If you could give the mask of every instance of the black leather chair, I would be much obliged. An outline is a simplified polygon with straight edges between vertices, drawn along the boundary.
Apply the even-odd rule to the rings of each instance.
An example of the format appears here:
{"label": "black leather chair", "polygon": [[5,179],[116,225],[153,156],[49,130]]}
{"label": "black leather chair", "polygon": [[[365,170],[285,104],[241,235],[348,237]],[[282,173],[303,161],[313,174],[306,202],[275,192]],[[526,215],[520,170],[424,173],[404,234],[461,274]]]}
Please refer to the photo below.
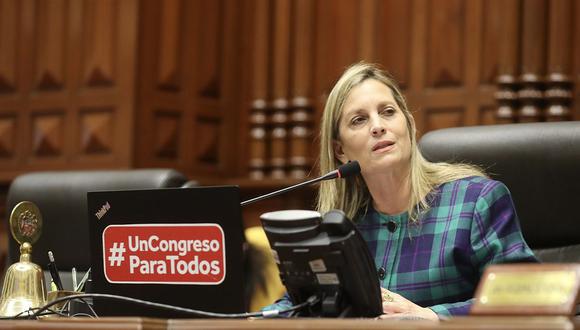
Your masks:
{"label": "black leather chair", "polygon": [[[87,203],[87,191],[161,188],[180,187],[187,182],[187,178],[179,172],[169,169],[144,169],[141,170],[71,171],[53,172],[38,172],[21,175],[14,180],[9,188],[7,204],[7,212],[9,216],[13,208],[18,202],[25,200],[34,202],[39,208],[43,217],[43,231],[38,241],[33,246],[33,261],[45,269],[48,262],[47,251],[52,250],[61,273],[65,287],[70,289],[70,269],[75,266],[81,274],[90,267],[90,256]],[[11,264],[19,260],[19,244],[10,236],[9,241],[8,262]]]}
{"label": "black leather chair", "polygon": [[580,203],[580,122],[567,122],[533,123],[451,128],[433,131],[426,134],[421,138],[419,145],[425,157],[431,161],[464,162],[483,166],[492,177],[505,183],[511,191],[525,238],[540,260],[547,262],[580,262],[580,212],[576,203]]}

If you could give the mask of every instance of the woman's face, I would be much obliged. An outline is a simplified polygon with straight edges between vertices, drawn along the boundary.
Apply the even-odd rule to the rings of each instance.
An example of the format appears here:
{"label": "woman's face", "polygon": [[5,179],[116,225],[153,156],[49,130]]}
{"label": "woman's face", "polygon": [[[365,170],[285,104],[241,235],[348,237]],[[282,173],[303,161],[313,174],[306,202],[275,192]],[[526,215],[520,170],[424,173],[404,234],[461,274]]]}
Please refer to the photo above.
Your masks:
{"label": "woman's face", "polygon": [[411,149],[408,129],[405,116],[393,97],[391,89],[384,84],[374,79],[367,79],[352,89],[345,102],[339,124],[339,141],[335,141],[334,149],[336,157],[344,163],[351,159],[359,161],[363,176],[379,173],[384,173],[391,169],[401,169],[409,165]]}

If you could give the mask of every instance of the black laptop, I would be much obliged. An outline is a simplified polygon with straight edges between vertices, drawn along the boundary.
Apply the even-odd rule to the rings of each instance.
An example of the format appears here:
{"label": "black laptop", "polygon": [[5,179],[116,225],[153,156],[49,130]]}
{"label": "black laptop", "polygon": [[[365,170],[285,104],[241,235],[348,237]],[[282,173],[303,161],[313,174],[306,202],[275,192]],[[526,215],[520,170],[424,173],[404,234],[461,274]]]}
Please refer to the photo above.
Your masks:
{"label": "black laptop", "polygon": [[[198,310],[226,313],[240,313],[246,310],[244,295],[243,258],[242,248],[244,241],[240,204],[239,188],[234,186],[91,192],[87,194],[90,227],[92,275],[91,292],[113,294]],[[179,312],[161,310],[129,303],[110,300],[94,299],[94,308],[98,315],[168,317],[193,317]]]}

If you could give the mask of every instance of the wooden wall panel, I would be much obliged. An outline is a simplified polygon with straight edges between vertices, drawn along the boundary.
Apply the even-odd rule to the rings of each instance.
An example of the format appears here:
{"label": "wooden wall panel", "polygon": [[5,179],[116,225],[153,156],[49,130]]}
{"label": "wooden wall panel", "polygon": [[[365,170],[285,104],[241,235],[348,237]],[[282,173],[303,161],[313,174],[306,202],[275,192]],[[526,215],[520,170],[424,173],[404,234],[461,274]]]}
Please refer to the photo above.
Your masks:
{"label": "wooden wall panel", "polygon": [[293,54],[290,59],[291,63],[291,86],[293,98],[306,98],[311,103],[313,80],[314,76],[313,72],[314,56],[312,50],[315,45],[314,40],[314,24],[315,20],[314,13],[314,3],[309,0],[298,0],[292,2],[293,6],[293,27],[292,34],[293,38],[292,42],[294,47]]}
{"label": "wooden wall panel", "polygon": [[463,55],[464,49],[464,34],[466,30],[466,14],[465,10],[466,2],[461,0],[439,1],[428,1],[427,13],[427,51],[425,55],[427,63],[426,74],[428,87],[458,86],[464,83],[463,77],[464,71],[465,59]]}
{"label": "wooden wall panel", "polygon": [[0,0],[0,94],[12,92],[16,90],[17,86],[17,71],[18,65],[17,58],[18,46],[17,48],[18,34],[14,32],[19,30],[19,22],[20,2],[8,0]]}
{"label": "wooden wall panel", "polygon": [[420,134],[432,129],[451,126],[578,118],[578,110],[578,4],[572,0],[473,0],[385,0],[295,0],[206,1],[200,0],[136,1],[0,0],[0,166],[8,179],[21,170],[45,169],[131,167],[174,167],[192,176],[214,179],[228,176],[283,180],[304,178],[316,162],[318,125],[325,99],[342,70],[361,59],[382,64],[401,84],[416,117]]}
{"label": "wooden wall panel", "polygon": [[[432,129],[447,127],[451,125],[475,125],[479,123],[480,108],[493,104],[493,85],[483,77],[485,71],[482,68],[486,55],[493,47],[493,33],[484,27],[484,10],[482,1],[459,2],[418,0],[413,2],[413,13],[411,62],[411,80],[406,93],[410,107],[414,110],[418,130],[420,135]],[[495,62],[487,60],[488,71],[494,70]],[[426,109],[436,108],[438,110],[432,113]],[[448,114],[455,114],[459,112],[461,115],[449,117]]]}
{"label": "wooden wall panel", "polygon": [[[321,0],[315,2],[313,33],[315,37],[314,60],[313,110],[312,125],[316,130],[326,96],[341,72],[349,65],[361,59],[381,64],[395,75],[405,90],[410,106],[414,111],[420,133],[442,127],[498,123],[492,111],[494,107],[497,76],[501,72],[520,73],[512,68],[518,61],[517,41],[519,21],[519,1],[435,1],[425,0],[403,1],[343,1],[331,3]],[[269,97],[276,99],[276,95],[286,96],[286,76],[279,64],[288,62],[285,54],[293,54],[293,43],[288,49],[286,16],[275,10],[276,6],[283,6],[278,2],[265,0],[255,3],[255,11],[262,13],[259,20],[254,20],[255,37],[261,36],[260,49],[253,48],[252,53],[263,60],[251,61],[255,72],[253,95],[262,95],[265,102],[254,102],[262,99],[254,96],[251,102],[267,107]],[[258,157],[249,162],[249,168],[255,168],[255,159],[260,159],[262,169],[259,175],[251,169],[250,176],[259,179],[267,177],[269,162],[276,158],[274,163],[289,151],[291,160],[295,151],[275,139],[268,139],[269,123],[267,109],[254,106],[250,118],[253,123],[249,135]],[[510,35],[514,38],[509,44],[503,41],[504,29],[510,29]],[[287,125],[281,121],[274,124],[281,132]],[[310,154],[315,156],[317,146],[310,145]],[[287,64],[285,70],[300,71]],[[270,20],[262,16],[272,12]],[[288,112],[274,111],[277,116]],[[506,54],[503,58],[494,54]],[[267,81],[273,86],[270,90]]]}
{"label": "wooden wall panel", "polygon": [[572,0],[553,0],[548,3],[549,7],[548,48],[547,46],[547,66],[548,72],[559,72],[569,74],[572,68],[571,53],[573,42],[572,36],[574,31],[573,21],[574,15]]}
{"label": "wooden wall panel", "polygon": [[195,124],[196,128],[195,137],[196,158],[199,162],[211,166],[216,164],[219,160],[219,152],[221,139],[220,136],[220,132],[221,120],[214,118],[199,118]]}
{"label": "wooden wall panel", "polygon": [[249,39],[251,40],[250,48],[251,50],[248,63],[251,68],[248,78],[250,79],[251,88],[249,92],[250,98],[249,103],[251,107],[249,118],[250,125],[249,134],[249,146],[248,169],[249,177],[253,179],[260,180],[264,178],[266,174],[267,160],[269,158],[266,134],[267,114],[266,114],[268,94],[269,74],[269,52],[270,34],[269,21],[270,1],[266,0],[255,0],[253,3],[249,2],[247,7],[249,20],[248,24],[251,24],[250,35]]}
{"label": "wooden wall panel", "polygon": [[572,77],[576,77],[572,79],[573,87],[572,89],[573,93],[572,107],[573,111],[572,118],[574,120],[580,120],[580,33],[577,31],[580,31],[580,4],[575,0],[572,10],[574,14],[573,24],[572,25],[574,33],[573,34],[573,48],[572,52],[573,64],[573,73]]}
{"label": "wooden wall panel", "polygon": [[138,71],[139,75],[138,110],[139,115],[136,119],[136,126],[139,133],[137,139],[137,166],[142,166],[155,160],[155,166],[170,167],[174,164],[183,166],[182,156],[183,152],[183,143],[180,132],[184,131],[183,111],[179,103],[178,93],[184,90],[183,59],[184,52],[183,35],[185,28],[186,9],[182,0],[172,0],[163,2],[143,1],[139,10],[140,23],[139,28],[139,50],[137,54],[141,54]]}
{"label": "wooden wall panel", "polygon": [[316,77],[315,94],[321,96],[318,100],[319,113],[327,95],[340,75],[346,67],[360,59],[359,54],[359,47],[360,19],[359,13],[360,7],[360,2],[355,0],[346,0],[338,2],[330,0],[321,0],[317,2],[316,15],[316,46],[315,50],[316,58]]}
{"label": "wooden wall panel", "polygon": [[34,37],[35,35],[36,59],[34,85],[36,90],[63,90],[65,81],[65,64],[67,60],[66,47],[68,7],[66,0],[57,0],[55,1],[41,1],[37,3],[34,19],[36,23]]}
{"label": "wooden wall panel", "polygon": [[[233,75],[236,69],[231,63],[237,56],[225,52],[235,50],[238,39],[234,39],[232,32],[239,28],[235,14],[241,5],[233,1],[181,1],[143,1],[140,13],[142,19],[140,27],[139,100],[137,128],[141,133],[136,145],[136,158],[138,167],[173,167],[187,174],[207,177],[220,176],[223,172],[231,170],[237,156],[230,148],[239,128],[232,124],[236,121],[239,104],[236,97],[241,77]],[[164,47],[174,47],[165,51]]]}
{"label": "wooden wall panel", "polygon": [[192,4],[188,12],[195,21],[190,34],[193,38],[189,39],[188,53],[192,63],[186,66],[187,72],[186,88],[191,91],[191,96],[182,95],[186,111],[191,118],[191,122],[186,124],[190,134],[184,136],[184,140],[195,145],[191,154],[187,156],[186,161],[191,164],[195,170],[208,173],[218,173],[226,168],[225,161],[221,152],[227,142],[226,136],[230,136],[231,132],[224,131],[227,120],[223,120],[228,110],[224,102],[229,92],[224,90],[225,76],[227,72],[223,67],[224,55],[222,51],[224,44],[228,42],[225,25],[226,20],[226,1],[216,1],[210,2],[199,0]]}
{"label": "wooden wall panel", "polygon": [[273,20],[272,25],[273,30],[271,59],[272,61],[272,74],[271,79],[272,83],[271,96],[274,108],[283,108],[287,107],[288,100],[289,72],[288,68],[290,53],[290,14],[291,4],[289,0],[280,0],[273,2],[272,15]]}
{"label": "wooden wall panel", "polygon": [[111,154],[114,150],[114,144],[117,139],[115,130],[113,129],[116,127],[115,123],[114,108],[104,107],[105,108],[94,107],[89,108],[82,108],[79,114],[79,133],[81,142],[80,147],[80,153],[84,155],[88,155]]}
{"label": "wooden wall panel", "polygon": [[465,120],[463,117],[465,116],[465,111],[460,108],[444,108],[440,109],[434,108],[423,109],[425,113],[424,117],[425,119],[421,126],[427,131],[451,127],[457,127],[462,125]]}
{"label": "wooden wall panel", "polygon": [[482,125],[488,125],[497,124],[497,118],[496,107],[494,106],[484,106],[479,109],[479,117],[478,122]]}
{"label": "wooden wall panel", "polygon": [[65,132],[65,113],[64,109],[54,109],[49,112],[33,114],[31,118],[32,130],[31,158],[56,157],[60,158],[64,156],[65,148],[65,137],[63,133]]}
{"label": "wooden wall panel", "polygon": [[12,115],[2,115],[0,118],[0,158],[8,158],[14,155],[17,147],[16,142],[16,133],[18,129],[16,121],[16,116]]}
{"label": "wooden wall panel", "polygon": [[499,71],[498,58],[497,54],[499,53],[501,40],[505,38],[502,22],[503,19],[502,14],[505,9],[505,1],[501,0],[491,0],[482,2],[482,46],[480,72],[480,83],[491,85],[495,84]]}
{"label": "wooden wall panel", "polygon": [[[500,8],[497,9],[500,20],[499,22],[501,34],[501,38],[499,38],[499,48],[496,54],[490,54],[490,56],[497,58],[499,64],[498,69],[498,76],[507,75],[515,76],[520,71],[518,66],[520,50],[519,39],[521,32],[520,26],[521,24],[521,0],[505,0],[500,2]],[[489,10],[495,10],[495,2],[486,2],[489,6]]]}
{"label": "wooden wall panel", "polygon": [[10,51],[0,55],[0,74],[4,93],[0,93],[0,116],[4,119],[1,138],[4,152],[0,153],[1,179],[9,179],[18,173],[35,170],[83,168],[129,167],[131,162],[132,126],[134,95],[134,75],[137,1],[80,1],[60,0],[50,1],[27,0],[23,1],[3,1],[0,5],[2,15],[12,15],[12,19],[2,20],[0,26],[5,35],[0,37],[0,48],[11,47]]}
{"label": "wooden wall panel", "polygon": [[168,0],[163,3],[160,8],[161,14],[159,26],[159,46],[150,50],[158,52],[157,71],[156,82],[159,89],[164,90],[175,91],[179,90],[182,77],[181,75],[182,71],[180,67],[180,63],[182,50],[182,45],[180,42],[180,32],[183,25],[183,20],[182,16],[183,10],[182,5],[180,0]]}
{"label": "wooden wall panel", "polygon": [[379,18],[376,23],[376,31],[379,33],[373,33],[376,52],[376,61],[385,65],[385,69],[394,77],[396,77],[402,88],[406,88],[411,78],[410,62],[411,54],[412,30],[415,17],[413,14],[411,1],[390,0],[386,1],[379,1],[376,8],[374,10]]}
{"label": "wooden wall panel", "polygon": [[549,12],[548,33],[546,89],[544,95],[546,99],[545,115],[546,121],[556,121],[567,120],[571,118],[570,106],[572,98],[572,59],[573,41],[572,37],[573,27],[573,4],[571,0],[557,0],[549,2]]}
{"label": "wooden wall panel", "polygon": [[[250,155],[248,163],[250,178],[259,179],[267,177],[277,179],[292,178],[305,178],[312,162],[310,155],[310,139],[313,129],[313,94],[315,62],[315,3],[310,1],[254,1],[254,16],[251,35],[256,38],[249,53],[254,90],[250,92],[250,127],[249,131]],[[267,19],[270,12],[272,17]]]}
{"label": "wooden wall panel", "polygon": [[[219,162],[217,166],[221,177],[226,176],[247,176],[248,170],[246,161],[243,167],[239,166],[239,160],[246,156],[245,150],[246,144],[248,115],[242,109],[247,109],[247,104],[242,103],[245,88],[248,86],[245,74],[246,66],[239,63],[246,63],[247,50],[246,29],[242,15],[245,5],[237,1],[222,1],[222,12],[220,40],[220,63],[218,72],[220,77],[220,115],[223,120],[219,132],[221,138],[218,152]],[[231,141],[237,141],[241,141],[237,148],[231,149]]]}
{"label": "wooden wall panel", "polygon": [[139,54],[142,54],[139,66],[138,74],[140,82],[138,107],[137,129],[140,133],[137,142],[138,151],[137,156],[137,166],[143,167],[150,163],[152,166],[184,168],[186,160],[185,158],[186,144],[184,133],[189,125],[185,119],[191,120],[191,116],[186,116],[181,96],[186,92],[191,93],[191,89],[187,90],[186,70],[185,70],[187,51],[184,35],[191,29],[191,23],[186,22],[190,9],[185,1],[178,0],[161,2],[153,1],[143,1],[140,10],[140,17]]}
{"label": "wooden wall panel", "polygon": [[198,77],[196,80],[196,92],[200,97],[214,99],[218,99],[223,96],[221,83],[224,78],[223,76],[224,72],[222,67],[223,51],[223,42],[225,39],[224,31],[225,11],[225,3],[222,1],[208,1],[198,0],[197,18],[197,22],[195,35],[199,38],[198,44],[194,46],[195,51],[198,55],[194,74]]}
{"label": "wooden wall panel", "polygon": [[547,18],[547,10],[548,8],[546,0],[528,0],[523,2],[522,15],[523,13],[522,28],[522,49],[520,61],[522,75],[528,75],[539,76],[545,72],[546,29],[545,29]]}
{"label": "wooden wall panel", "polygon": [[276,179],[280,179],[286,177],[287,155],[287,144],[288,132],[287,128],[289,112],[289,72],[288,68],[290,63],[289,59],[290,53],[290,14],[291,4],[289,0],[281,0],[273,2],[272,24],[273,32],[272,66],[271,79],[272,85],[270,90],[271,94],[270,116],[269,114],[271,127],[269,131],[270,151],[269,163],[270,167],[270,176]]}
{"label": "wooden wall panel", "polygon": [[[73,22],[78,27],[77,34],[70,33],[72,44],[80,45],[80,57],[78,61],[78,70],[72,71],[82,73],[77,84],[78,96],[68,103],[76,109],[71,113],[71,120],[77,132],[71,140],[75,141],[72,160],[85,167],[130,167],[134,165],[132,155],[134,120],[136,58],[138,1],[120,1],[108,0],[95,2],[86,0],[80,5],[74,1]],[[89,133],[80,130],[84,128],[90,129]],[[75,50],[69,48],[69,52],[74,54]],[[93,146],[86,145],[90,140]]]}
{"label": "wooden wall panel", "polygon": [[476,1],[471,2],[466,2],[465,33],[463,33],[464,43],[464,49],[462,50],[464,58],[464,70],[465,74],[464,79],[464,90],[460,98],[458,107],[465,107],[463,126],[480,125],[479,118],[480,107],[490,106],[494,103],[492,91],[494,86],[486,83],[482,82],[481,73],[483,45],[483,37],[485,30],[483,27],[483,7],[482,2]]}
{"label": "wooden wall panel", "polygon": [[154,139],[155,143],[153,151],[156,157],[160,159],[174,159],[178,156],[178,151],[180,135],[179,136],[181,116],[180,112],[168,110],[162,111],[155,111],[153,115],[154,119],[152,120],[157,124]]}
{"label": "wooden wall panel", "polygon": [[542,116],[541,109],[539,104],[542,98],[542,86],[546,69],[546,33],[547,11],[547,4],[545,0],[529,0],[523,2],[522,21],[522,46],[520,62],[521,64],[521,74],[520,79],[522,87],[517,94],[521,104],[518,114],[518,120],[521,122],[532,122],[539,121]]}
{"label": "wooden wall panel", "polygon": [[[502,1],[498,12],[501,35],[499,42],[497,53],[490,55],[498,60],[498,73],[496,78],[498,85],[498,89],[495,95],[497,103],[496,121],[499,123],[512,123],[516,121],[517,101],[517,77],[519,72],[518,61],[520,49],[519,41],[521,14],[519,9],[521,5],[519,0]],[[491,4],[490,11],[496,7]],[[486,56],[491,54],[485,54]]]}
{"label": "wooden wall panel", "polygon": [[359,29],[359,34],[357,47],[360,55],[364,58],[372,59],[374,57],[375,49],[375,36],[374,32],[377,18],[376,13],[376,0],[359,0],[358,17],[358,21],[360,22]]}
{"label": "wooden wall panel", "polygon": [[118,69],[114,60],[117,50],[116,37],[119,27],[119,20],[124,18],[116,16],[118,3],[113,0],[103,0],[101,1],[88,1],[84,3],[82,15],[83,26],[82,37],[82,55],[81,68],[83,85],[92,87],[99,86],[109,86],[114,84]]}
{"label": "wooden wall panel", "polygon": [[317,127],[314,126],[313,109],[314,102],[312,90],[314,75],[314,55],[312,51],[314,47],[314,2],[307,0],[293,1],[294,6],[292,11],[293,29],[292,33],[293,55],[290,59],[291,77],[291,112],[290,116],[288,161],[290,166],[289,173],[290,178],[303,178],[307,176],[313,164],[310,152],[312,145],[312,138]]}

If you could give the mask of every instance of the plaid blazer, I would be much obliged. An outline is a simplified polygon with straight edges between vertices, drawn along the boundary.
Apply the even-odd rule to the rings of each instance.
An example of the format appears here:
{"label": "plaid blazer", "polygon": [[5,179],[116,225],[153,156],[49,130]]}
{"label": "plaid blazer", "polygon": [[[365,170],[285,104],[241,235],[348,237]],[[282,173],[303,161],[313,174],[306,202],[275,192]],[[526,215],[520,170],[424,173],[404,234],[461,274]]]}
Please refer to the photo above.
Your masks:
{"label": "plaid blazer", "polygon": [[491,264],[521,262],[538,262],[533,253],[524,240],[510,193],[506,186],[500,182],[481,177],[470,177],[442,184],[429,195],[431,208],[414,223],[410,223],[406,212],[398,215],[388,215],[382,214],[369,207],[365,215],[359,218],[357,226],[367,243],[381,277],[381,286],[399,294],[421,306],[430,308],[439,315],[463,315],[468,314],[476,287],[485,267]]}

